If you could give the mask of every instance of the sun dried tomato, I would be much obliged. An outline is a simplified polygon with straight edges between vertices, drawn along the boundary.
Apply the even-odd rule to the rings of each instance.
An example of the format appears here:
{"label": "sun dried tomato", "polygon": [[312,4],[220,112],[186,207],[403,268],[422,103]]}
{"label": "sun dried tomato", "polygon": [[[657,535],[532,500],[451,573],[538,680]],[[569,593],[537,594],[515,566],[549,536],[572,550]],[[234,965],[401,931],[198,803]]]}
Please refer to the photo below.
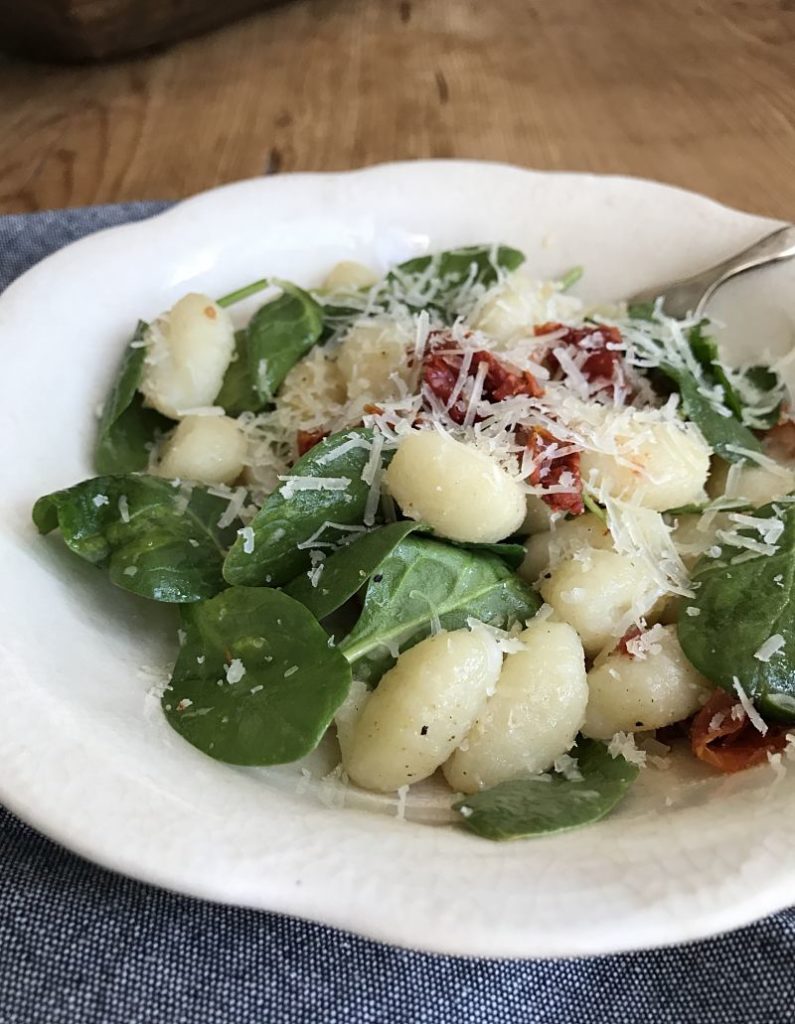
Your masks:
{"label": "sun dried tomato", "polygon": [[577,516],[584,512],[580,466],[580,451],[570,451],[563,455],[556,454],[554,449],[561,444],[548,430],[536,426],[523,429],[522,434],[533,461],[534,467],[529,477],[529,482],[536,486],[548,487],[560,485],[565,474],[571,475],[571,490],[550,493],[541,495],[542,499],[551,509]]}
{"label": "sun dried tomato", "polygon": [[785,463],[795,460],[795,422],[790,419],[785,419],[766,431],[763,436],[765,449],[768,455]]}
{"label": "sun dried tomato", "polygon": [[[573,353],[588,352],[587,358],[576,363],[582,375],[593,385],[600,385],[593,390],[597,391],[610,387],[622,387],[626,385],[625,365],[622,353],[623,342],[619,329],[613,326],[601,325],[591,327],[575,328],[556,323],[547,323],[535,327],[535,335],[540,336],[563,331],[564,333],[552,343],[555,348],[567,347],[573,349]],[[544,363],[551,372],[560,370],[560,363],[552,350],[545,358]]]}
{"label": "sun dried tomato", "polygon": [[693,719],[690,731],[691,747],[695,756],[723,772],[732,773],[767,761],[768,755],[782,751],[787,745],[787,726],[768,725],[768,732],[764,736],[749,720],[745,711],[735,698],[723,690],[716,690]]}
{"label": "sun dried tomato", "polygon": [[[469,400],[467,396],[461,395],[451,402],[459,382],[464,361],[464,353],[460,345],[451,335],[449,331],[437,331],[432,333],[423,359],[422,374],[423,383],[447,408],[448,414],[453,421],[459,424],[463,423],[466,416]],[[531,372],[511,368],[492,353],[484,350],[473,352],[467,372],[467,378],[475,378],[482,363],[486,365],[481,396],[481,400],[487,402],[499,402],[516,395],[539,397],[543,394],[543,389]],[[475,416],[475,422],[479,421],[483,417]]]}
{"label": "sun dried tomato", "polygon": [[616,645],[614,652],[632,658],[636,656],[629,650],[628,645],[632,640],[636,639],[642,635],[643,631],[639,626],[633,624],[620,639]]}
{"label": "sun dried tomato", "polygon": [[324,439],[329,436],[329,432],[321,429],[316,429],[312,430],[298,430],[297,435],[297,446],[299,457],[305,454]]}

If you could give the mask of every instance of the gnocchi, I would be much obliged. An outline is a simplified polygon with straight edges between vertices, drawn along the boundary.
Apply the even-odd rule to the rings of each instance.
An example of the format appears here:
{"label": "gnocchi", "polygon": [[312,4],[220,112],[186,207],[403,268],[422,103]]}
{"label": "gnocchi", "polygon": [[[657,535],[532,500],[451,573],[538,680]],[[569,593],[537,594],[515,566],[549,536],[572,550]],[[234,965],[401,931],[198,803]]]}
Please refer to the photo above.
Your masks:
{"label": "gnocchi", "polygon": [[343,741],[343,766],[353,781],[369,789],[392,791],[429,777],[461,743],[497,684],[502,664],[502,656],[496,641],[487,631],[462,629],[429,637],[400,655],[395,666],[383,676],[377,688],[366,701],[347,742]]}
{"label": "gnocchi", "polygon": [[335,355],[318,346],[314,348],[289,371],[278,393],[278,406],[281,419],[294,431],[327,425],[334,422],[340,415],[346,401],[346,385]]}
{"label": "gnocchi", "polygon": [[[705,487],[710,467],[710,450],[696,425],[672,420],[657,419],[650,415],[636,414],[631,420],[623,413],[605,412],[605,432],[610,434],[617,453],[587,450],[581,455],[581,470],[583,478],[619,499],[631,498],[656,512],[705,501]],[[612,417],[617,421],[614,427],[609,423]]]}
{"label": "gnocchi", "polygon": [[552,530],[529,537],[524,543],[526,553],[524,560],[518,570],[519,574],[530,583],[535,583],[544,572],[556,566],[565,558],[573,556],[584,549],[594,549],[609,550],[613,549],[613,540],[609,530],[602,520],[591,512],[571,519],[556,522]]}
{"label": "gnocchi", "polygon": [[369,267],[357,261],[343,260],[334,265],[325,278],[322,286],[324,290],[331,292],[353,291],[371,286],[379,280],[378,275]]}
{"label": "gnocchi", "polygon": [[395,320],[383,319],[354,325],[342,341],[337,356],[338,367],[345,382],[348,401],[362,400],[368,403],[377,402],[396,396],[399,390],[398,380],[408,381],[410,370],[406,350],[411,339]]}
{"label": "gnocchi", "polygon": [[472,793],[511,779],[548,770],[559,756],[571,748],[584,721],[588,696],[583,647],[574,629],[565,623],[535,620],[519,636],[526,650],[507,655],[496,689],[464,741],[444,766],[444,775],[453,789],[465,793]]}
{"label": "gnocchi", "polygon": [[152,324],[145,335],[146,353],[140,389],[148,405],[172,419],[179,419],[193,409],[212,405],[221,388],[226,370],[235,352],[234,328],[229,313],[208,296],[198,293],[190,293],[178,301],[170,311]]}
{"label": "gnocchi", "polygon": [[529,535],[549,531],[556,519],[556,515],[544,501],[536,494],[527,494],[525,518],[519,529],[520,534]]}
{"label": "gnocchi", "polygon": [[577,555],[560,563],[543,577],[540,588],[543,598],[555,611],[559,618],[573,626],[581,638],[586,654],[592,656],[599,652],[608,642],[621,636],[635,618],[650,613],[660,595],[640,562],[614,551],[588,548],[580,550]]}
{"label": "gnocchi", "polygon": [[658,729],[687,718],[703,704],[710,692],[710,684],[692,667],[683,654],[673,625],[657,625],[629,645],[630,653],[613,651],[602,656],[588,674],[589,699],[583,731],[587,736],[597,739],[608,739],[619,731],[630,732]]}
{"label": "gnocchi", "polygon": [[526,268],[519,268],[508,275],[486,295],[476,307],[470,320],[473,327],[506,345],[521,335],[531,334],[534,325],[552,321],[567,320],[581,313],[582,305],[578,299],[562,294],[557,283],[537,281]]}
{"label": "gnocchi", "polygon": [[525,516],[525,493],[519,482],[514,479],[490,456],[435,430],[410,433],[404,437],[385,475],[387,487],[405,515],[426,523],[440,536],[462,542],[497,542],[517,531]]}
{"label": "gnocchi", "polygon": [[162,446],[156,469],[158,475],[170,478],[179,478],[209,484],[231,484],[239,477],[244,467],[247,446],[245,436],[235,420],[225,416],[194,416],[183,418]]}
{"label": "gnocchi", "polygon": [[710,496],[716,498],[724,495],[748,502],[755,507],[759,507],[795,491],[795,473],[791,468],[779,465],[774,468],[746,463],[735,464],[731,466],[722,460],[716,460],[707,487]]}

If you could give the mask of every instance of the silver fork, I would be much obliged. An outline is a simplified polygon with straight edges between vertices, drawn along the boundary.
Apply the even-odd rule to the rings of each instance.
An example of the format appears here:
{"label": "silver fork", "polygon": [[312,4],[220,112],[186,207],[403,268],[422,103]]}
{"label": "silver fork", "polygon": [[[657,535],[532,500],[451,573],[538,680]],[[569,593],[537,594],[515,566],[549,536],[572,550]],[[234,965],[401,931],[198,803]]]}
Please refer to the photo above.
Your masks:
{"label": "silver fork", "polygon": [[688,278],[662,286],[642,291],[627,300],[630,305],[651,302],[661,297],[664,312],[671,317],[681,318],[691,314],[698,316],[703,314],[705,306],[716,290],[730,279],[742,273],[795,257],[795,225],[787,225],[767,235],[749,247],[716,265]]}

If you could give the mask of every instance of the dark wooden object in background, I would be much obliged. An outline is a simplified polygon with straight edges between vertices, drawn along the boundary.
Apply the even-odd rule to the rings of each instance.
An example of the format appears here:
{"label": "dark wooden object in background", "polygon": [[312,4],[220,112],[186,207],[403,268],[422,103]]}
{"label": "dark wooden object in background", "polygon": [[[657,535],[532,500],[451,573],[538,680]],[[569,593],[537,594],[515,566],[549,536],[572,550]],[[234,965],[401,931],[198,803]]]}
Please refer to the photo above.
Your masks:
{"label": "dark wooden object in background", "polygon": [[18,50],[38,58],[73,61],[99,60],[165,44],[211,29],[270,4],[268,0],[0,0],[0,40],[5,48]]}
{"label": "dark wooden object in background", "polygon": [[295,0],[169,49],[110,64],[84,67],[44,66],[0,59],[0,212],[147,198],[178,198],[227,181],[277,171],[339,170],[389,160],[432,157],[467,157],[507,161],[538,168],[636,174],[701,191],[731,205],[787,219],[795,218],[795,4],[784,0]]}

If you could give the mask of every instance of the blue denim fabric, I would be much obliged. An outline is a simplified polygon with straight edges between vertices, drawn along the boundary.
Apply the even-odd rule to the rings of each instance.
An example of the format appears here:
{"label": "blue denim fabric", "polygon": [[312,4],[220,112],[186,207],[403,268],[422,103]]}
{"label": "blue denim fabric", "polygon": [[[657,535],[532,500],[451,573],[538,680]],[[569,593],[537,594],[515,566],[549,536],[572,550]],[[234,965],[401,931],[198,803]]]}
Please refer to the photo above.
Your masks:
{"label": "blue denim fabric", "polygon": [[[324,927],[273,914],[217,906],[158,890],[97,868],[46,839],[0,808],[0,1024],[646,1024],[795,1024],[795,909],[716,939],[665,950],[580,960],[534,961],[466,960],[403,951]],[[65,243],[100,228],[148,216],[167,204],[135,204],[0,218],[0,289],[34,263]]]}

